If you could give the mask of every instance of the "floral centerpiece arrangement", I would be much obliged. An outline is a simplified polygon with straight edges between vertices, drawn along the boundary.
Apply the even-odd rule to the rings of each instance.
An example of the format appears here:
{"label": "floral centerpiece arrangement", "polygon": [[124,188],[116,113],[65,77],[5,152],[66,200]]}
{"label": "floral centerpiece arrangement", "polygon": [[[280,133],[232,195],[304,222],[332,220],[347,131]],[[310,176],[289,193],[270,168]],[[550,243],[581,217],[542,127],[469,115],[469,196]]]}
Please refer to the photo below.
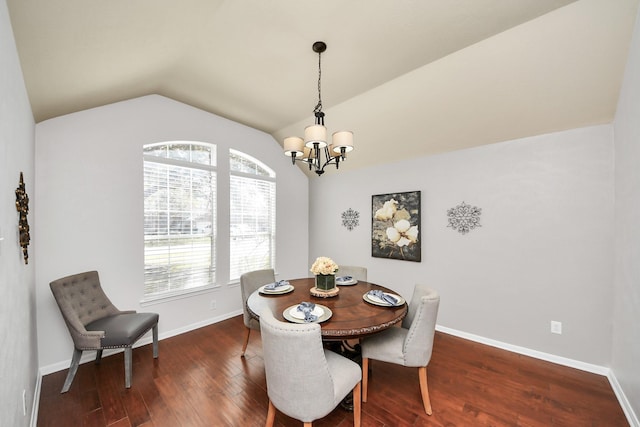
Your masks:
{"label": "floral centerpiece arrangement", "polygon": [[339,267],[333,260],[327,257],[318,257],[312,265],[310,271],[315,275],[316,281],[316,289],[322,291],[330,291],[335,289],[335,274]]}
{"label": "floral centerpiece arrangement", "polygon": [[339,267],[333,260],[327,257],[318,257],[315,261],[311,267],[310,271],[316,275],[320,274],[323,275],[328,275],[335,274]]}

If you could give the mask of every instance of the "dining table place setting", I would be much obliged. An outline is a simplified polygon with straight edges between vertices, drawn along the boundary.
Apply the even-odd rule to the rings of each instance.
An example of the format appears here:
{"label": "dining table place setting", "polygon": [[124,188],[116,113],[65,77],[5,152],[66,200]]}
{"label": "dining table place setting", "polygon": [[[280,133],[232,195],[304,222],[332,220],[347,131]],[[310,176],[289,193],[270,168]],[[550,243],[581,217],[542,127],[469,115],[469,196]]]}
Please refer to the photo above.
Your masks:
{"label": "dining table place setting", "polygon": [[259,293],[266,295],[282,295],[291,292],[295,289],[293,285],[291,285],[288,281],[284,280],[279,280],[272,283],[267,284],[262,286],[258,289]]}
{"label": "dining table place setting", "polygon": [[395,307],[400,306],[405,304],[405,300],[402,296],[392,293],[381,291],[383,290],[376,289],[366,292],[363,296],[363,300],[368,303],[379,306],[391,307]]}
{"label": "dining table place setting", "polygon": [[349,275],[344,275],[346,276],[336,276],[336,285],[341,286],[349,286],[357,284],[358,282],[356,279]]}
{"label": "dining table place setting", "polygon": [[310,302],[304,301],[300,303],[286,308],[283,312],[283,317],[287,320],[294,323],[320,323],[330,319],[333,313],[330,308],[323,305],[317,304]]}

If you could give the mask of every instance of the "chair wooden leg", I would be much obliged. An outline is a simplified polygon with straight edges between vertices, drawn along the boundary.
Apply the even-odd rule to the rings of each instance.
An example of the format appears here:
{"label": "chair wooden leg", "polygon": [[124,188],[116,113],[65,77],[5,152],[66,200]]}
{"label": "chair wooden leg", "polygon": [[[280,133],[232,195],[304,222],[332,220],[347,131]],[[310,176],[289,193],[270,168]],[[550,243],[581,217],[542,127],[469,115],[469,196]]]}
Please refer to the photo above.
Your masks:
{"label": "chair wooden leg", "polygon": [[360,427],[361,423],[361,382],[357,382],[359,383],[354,387],[353,392],[353,401],[354,427]]}
{"label": "chair wooden leg", "polygon": [[126,389],[131,387],[132,370],[132,348],[130,347],[125,347],[124,350],[125,372],[125,385]]}
{"label": "chair wooden leg", "polygon": [[68,374],[62,388],[61,393],[66,393],[69,389],[73,381],[77,371],[82,353],[82,351],[74,348],[74,352],[72,356],[72,359]]}
{"label": "chair wooden leg", "polygon": [[428,390],[427,379],[427,366],[423,367],[419,367],[418,370],[420,387],[423,404],[425,411],[427,415],[432,415],[432,409]]}
{"label": "chair wooden leg", "polygon": [[367,402],[368,384],[369,359],[367,358],[362,358],[362,402]]}
{"label": "chair wooden leg", "polygon": [[98,349],[96,352],[95,364],[100,364],[101,359],[103,352],[103,350],[102,349]]}
{"label": "chair wooden leg", "polygon": [[153,343],[153,358],[158,358],[158,324],[156,323],[152,329]]}
{"label": "chair wooden leg", "polygon": [[269,402],[267,417],[265,425],[265,427],[272,427],[274,423],[276,412],[276,411],[275,407],[271,401],[270,399]]}
{"label": "chair wooden leg", "polygon": [[251,329],[247,327],[246,328],[246,335],[244,344],[242,348],[241,357],[243,357],[245,356],[245,352],[249,342],[250,332],[251,334]]}

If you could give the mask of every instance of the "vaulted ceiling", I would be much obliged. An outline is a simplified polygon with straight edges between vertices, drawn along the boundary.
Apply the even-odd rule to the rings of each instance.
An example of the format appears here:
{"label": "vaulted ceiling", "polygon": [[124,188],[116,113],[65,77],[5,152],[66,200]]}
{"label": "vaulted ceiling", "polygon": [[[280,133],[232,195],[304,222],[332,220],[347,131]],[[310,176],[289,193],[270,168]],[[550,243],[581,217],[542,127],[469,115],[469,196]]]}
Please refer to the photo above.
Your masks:
{"label": "vaulted ceiling", "polygon": [[340,169],[350,169],[594,124],[610,123],[614,115],[639,0],[326,0],[321,2],[300,0],[113,0],[100,2],[83,0],[7,0],[22,68],[34,116],[37,121],[148,94],[160,94],[272,134],[280,144],[284,136],[301,135],[305,126],[313,123],[312,111],[317,102],[318,57],[310,47],[319,39],[329,46],[322,56],[322,97],[328,131],[347,129],[354,131],[356,148]]}

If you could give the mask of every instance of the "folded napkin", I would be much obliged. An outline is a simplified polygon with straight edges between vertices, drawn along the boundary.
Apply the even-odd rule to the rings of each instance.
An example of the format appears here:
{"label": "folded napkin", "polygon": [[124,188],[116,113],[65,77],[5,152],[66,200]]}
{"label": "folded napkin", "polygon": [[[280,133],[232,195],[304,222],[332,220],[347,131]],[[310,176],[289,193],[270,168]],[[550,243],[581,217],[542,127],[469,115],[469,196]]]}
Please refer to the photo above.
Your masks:
{"label": "folded napkin", "polygon": [[289,285],[289,282],[285,280],[279,280],[274,283],[268,284],[264,286],[264,289],[267,290],[275,290],[280,287]]}
{"label": "folded napkin", "polygon": [[378,290],[372,290],[368,292],[369,295],[374,296],[387,303],[391,305],[395,305],[398,303],[398,299],[393,296],[383,292],[384,291]]}
{"label": "folded napkin", "polygon": [[348,276],[340,276],[336,278],[336,281],[341,282],[348,282],[353,280],[353,278],[354,277],[346,275]]}
{"label": "folded napkin", "polygon": [[297,306],[297,311],[300,311],[304,313],[304,321],[307,322],[313,322],[317,320],[319,316],[312,314],[312,313],[315,307],[315,304],[310,302],[302,302]]}

